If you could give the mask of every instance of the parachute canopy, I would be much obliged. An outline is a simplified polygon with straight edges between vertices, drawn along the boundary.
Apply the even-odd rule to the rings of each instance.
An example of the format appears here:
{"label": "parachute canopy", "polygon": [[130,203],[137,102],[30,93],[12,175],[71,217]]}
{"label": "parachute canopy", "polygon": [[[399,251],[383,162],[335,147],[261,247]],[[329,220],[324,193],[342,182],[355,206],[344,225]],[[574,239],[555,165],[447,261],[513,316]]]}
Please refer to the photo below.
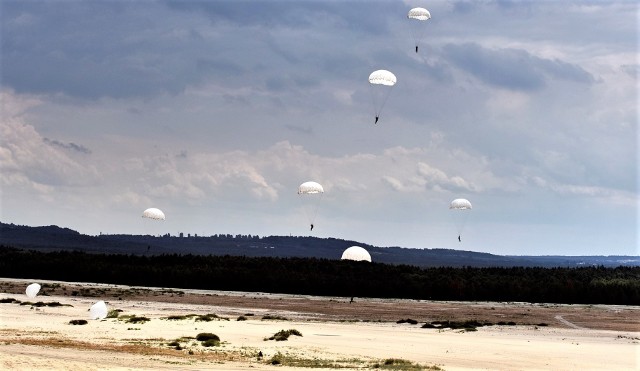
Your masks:
{"label": "parachute canopy", "polygon": [[417,7],[409,10],[407,17],[409,19],[411,34],[415,44],[415,52],[418,53],[418,45],[419,41],[423,39],[423,36],[425,31],[424,22],[430,19],[431,15],[429,11],[425,8]]}
{"label": "parachute canopy", "polygon": [[35,298],[39,292],[41,288],[41,285],[37,283],[33,283],[29,285],[28,285],[25,291],[27,297],[31,298]]}
{"label": "parachute canopy", "polygon": [[104,301],[99,301],[97,302],[91,306],[90,311],[90,318],[93,319],[102,319],[106,318],[108,311],[107,307]]}
{"label": "parachute canopy", "polygon": [[387,70],[376,70],[369,75],[370,90],[374,109],[375,119],[375,123],[377,124],[383,108],[390,94],[393,87],[397,81],[396,76],[391,72]]}
{"label": "parachute canopy", "polygon": [[313,226],[316,216],[319,205],[320,200],[324,194],[324,190],[322,185],[316,182],[312,181],[308,181],[301,184],[298,188],[298,194],[301,198],[302,206],[307,217],[308,223]]}
{"label": "parachute canopy", "polygon": [[160,209],[154,208],[148,208],[143,212],[142,217],[157,220],[165,220],[165,215]]}
{"label": "parachute canopy", "polygon": [[369,81],[371,84],[378,85],[392,86],[396,84],[397,80],[395,75],[391,72],[387,70],[377,70],[372,72],[369,77]]}
{"label": "parachute canopy", "polygon": [[364,248],[357,246],[351,246],[344,251],[342,255],[341,260],[364,261],[371,262],[371,257],[369,253]]}
{"label": "parachute canopy", "polygon": [[472,207],[471,203],[467,199],[459,198],[460,199],[455,199],[450,203],[449,208],[451,211],[452,218],[458,233],[458,239],[461,243],[461,235],[465,227],[468,216]]}
{"label": "parachute canopy", "polygon": [[449,209],[462,210],[468,210],[472,209],[472,206],[470,202],[466,199],[459,198],[461,199],[454,199],[450,204]]}
{"label": "parachute canopy", "polygon": [[311,181],[310,181],[303,183],[299,186],[298,190],[298,194],[317,194],[324,193],[324,191],[323,187],[319,183]]}
{"label": "parachute canopy", "polygon": [[430,13],[427,9],[419,7],[415,7],[417,8],[412,8],[408,13],[407,18],[416,20],[421,21],[425,21],[431,18],[431,14]]}

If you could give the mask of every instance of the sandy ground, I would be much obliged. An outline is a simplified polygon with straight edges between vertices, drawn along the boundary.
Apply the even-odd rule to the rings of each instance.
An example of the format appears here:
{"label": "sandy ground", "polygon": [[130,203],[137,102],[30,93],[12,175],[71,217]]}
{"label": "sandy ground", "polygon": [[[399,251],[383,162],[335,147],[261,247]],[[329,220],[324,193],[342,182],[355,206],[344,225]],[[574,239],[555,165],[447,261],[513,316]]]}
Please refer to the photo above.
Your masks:
{"label": "sandy ground", "polygon": [[[110,285],[37,281],[44,286],[39,297],[30,300],[23,292],[30,280],[0,279],[0,299],[10,299],[0,305],[0,369],[19,370],[62,369],[66,370],[143,369],[192,370],[196,369],[241,370],[301,369],[309,367],[359,369],[398,367],[392,369],[492,370],[640,370],[640,307],[627,306],[531,304],[527,303],[445,302],[356,298],[354,303],[349,303],[349,298],[339,298],[251,293],[144,288]],[[422,328],[423,323],[442,320],[491,322],[495,325],[479,327],[474,331]],[[109,308],[120,310],[118,318],[90,321],[88,309],[98,300],[106,301]],[[220,346],[206,347],[194,338],[200,333],[214,333],[222,339]],[[291,335],[287,341],[264,340],[279,331],[297,329],[303,336]],[[172,320],[168,317],[214,314],[222,318],[209,321],[197,321],[195,316]],[[132,316],[149,318],[145,323],[128,323],[126,318]],[[34,306],[25,302],[59,303],[63,306]],[[71,325],[70,320],[87,319],[87,325]],[[419,324],[395,323],[400,319],[415,319]],[[183,348],[178,350],[168,344],[175,341]],[[273,359],[280,360],[280,365],[271,365]],[[237,321],[243,315],[247,320]]]}

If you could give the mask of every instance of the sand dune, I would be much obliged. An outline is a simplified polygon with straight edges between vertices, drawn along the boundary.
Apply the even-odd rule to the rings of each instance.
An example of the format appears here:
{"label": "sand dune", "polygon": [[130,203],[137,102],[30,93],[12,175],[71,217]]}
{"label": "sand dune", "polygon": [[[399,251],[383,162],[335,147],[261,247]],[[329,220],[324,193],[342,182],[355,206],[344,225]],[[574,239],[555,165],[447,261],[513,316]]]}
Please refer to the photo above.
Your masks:
{"label": "sand dune", "polygon": [[[276,369],[270,362],[276,359],[287,369],[296,369],[311,365],[323,365],[327,368],[338,365],[352,369],[370,368],[399,359],[424,369],[465,370],[637,370],[640,366],[640,333],[638,326],[640,307],[574,306],[547,306],[518,303],[451,303],[372,299],[359,299],[351,305],[346,298],[327,298],[247,293],[196,292],[171,290],[137,290],[124,286],[86,284],[48,283],[49,295],[30,299],[18,290],[28,281],[2,279],[0,298],[26,302],[61,303],[56,307],[37,307],[14,302],[0,303],[0,368],[20,370],[55,369],[75,370],[134,369],[215,369],[219,370]],[[420,321],[449,315],[451,319],[488,316],[511,318],[509,310],[531,318],[533,323],[510,326],[485,326],[473,331],[421,328],[422,322],[416,325],[375,318],[415,318]],[[110,308],[121,310],[117,319],[89,320],[88,308],[98,300],[105,300]],[[82,285],[102,293],[104,288],[121,289],[119,297],[87,297],[70,294]],[[200,333],[214,333],[222,339],[220,346],[206,347],[194,338]],[[292,336],[286,341],[264,340],[279,331],[296,328],[303,336]],[[204,322],[192,316],[181,319],[168,319],[172,316],[201,315],[212,314],[222,318]],[[617,318],[617,326],[592,325],[609,318]],[[127,316],[149,318],[145,323],[126,323]],[[70,320],[87,319],[87,325],[70,325]],[[345,308],[345,316],[330,311],[330,307]],[[127,290],[138,293],[129,297],[121,297]],[[168,345],[176,340],[182,350]],[[547,319],[549,323],[539,324],[539,319]],[[238,316],[244,316],[247,320],[237,321]],[[363,320],[356,320],[359,311]]]}

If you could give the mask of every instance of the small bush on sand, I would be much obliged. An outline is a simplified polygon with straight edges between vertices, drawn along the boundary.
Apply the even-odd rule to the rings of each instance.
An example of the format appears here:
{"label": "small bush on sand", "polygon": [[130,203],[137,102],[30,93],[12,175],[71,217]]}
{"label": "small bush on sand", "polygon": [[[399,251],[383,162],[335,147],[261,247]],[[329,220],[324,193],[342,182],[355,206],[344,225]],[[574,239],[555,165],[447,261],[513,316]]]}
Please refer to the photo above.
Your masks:
{"label": "small bush on sand", "polygon": [[262,320],[278,320],[287,321],[288,319],[284,317],[275,315],[271,315],[267,314],[262,317]]}
{"label": "small bush on sand", "polygon": [[206,347],[216,346],[220,345],[220,339],[217,335],[210,333],[200,333],[196,336],[196,340],[201,341],[201,344]]}
{"label": "small bush on sand", "polygon": [[207,347],[219,346],[220,345],[220,341],[212,339],[211,339],[201,342],[202,346]]}
{"label": "small bush on sand", "polygon": [[220,341],[220,338],[216,335],[212,333],[200,333],[196,336],[196,340],[201,341],[205,341],[213,339],[214,340]]}
{"label": "small bush on sand", "polygon": [[126,315],[124,316],[119,316],[118,319],[124,321],[125,323],[129,323],[142,324],[150,320],[149,318],[141,316],[130,315]]}
{"label": "small bush on sand", "polygon": [[213,320],[222,320],[229,321],[229,318],[223,317],[221,317],[215,314],[207,314],[205,315],[200,315],[196,317],[195,321],[198,321],[209,322]]}
{"label": "small bush on sand", "polygon": [[108,311],[106,318],[118,318],[119,314],[122,311],[117,309],[113,309]]}
{"label": "small bush on sand", "polygon": [[13,298],[2,298],[1,300],[0,298],[0,303],[14,303],[12,302],[20,303],[19,301]]}
{"label": "small bush on sand", "polygon": [[396,323],[400,324],[404,323],[408,323],[414,325],[418,323],[418,321],[411,319],[407,318],[409,319],[402,319],[397,321]]}
{"label": "small bush on sand", "polygon": [[264,341],[271,340],[280,341],[284,341],[288,340],[289,336],[293,335],[302,337],[302,335],[298,330],[294,329],[289,329],[291,330],[282,330],[278,332],[269,338],[265,338]]}
{"label": "small bush on sand", "polygon": [[244,316],[239,316],[237,319],[237,321],[245,321],[248,319]]}
{"label": "small bush on sand", "polygon": [[74,325],[86,325],[88,322],[86,320],[82,319],[75,319],[77,320],[73,320],[69,321],[69,324]]}

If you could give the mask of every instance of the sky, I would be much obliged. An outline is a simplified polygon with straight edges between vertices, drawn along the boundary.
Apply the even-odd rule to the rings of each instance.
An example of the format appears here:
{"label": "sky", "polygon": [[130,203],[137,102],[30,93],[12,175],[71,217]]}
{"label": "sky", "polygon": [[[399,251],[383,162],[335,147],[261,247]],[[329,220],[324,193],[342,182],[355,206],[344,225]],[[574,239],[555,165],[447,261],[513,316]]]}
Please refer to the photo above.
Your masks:
{"label": "sky", "polygon": [[[0,0],[1,75],[0,160],[0,222],[31,226],[56,225],[88,234],[230,234],[311,236],[351,240],[383,247],[446,248],[506,255],[639,255],[638,95],[640,7],[636,1],[224,1],[32,1]],[[394,72],[398,81],[392,88],[368,83],[369,73],[382,69]],[[326,192],[316,199],[297,195],[299,184],[309,181],[319,182]],[[433,18],[423,22],[406,19],[409,8],[426,7]],[[165,211],[164,223],[140,217],[150,206]],[[448,209],[451,200],[467,198],[474,208],[465,212]],[[384,105],[374,103],[374,96],[388,94]],[[374,125],[376,109],[381,109],[379,122]],[[316,206],[315,218],[305,212]]]}

